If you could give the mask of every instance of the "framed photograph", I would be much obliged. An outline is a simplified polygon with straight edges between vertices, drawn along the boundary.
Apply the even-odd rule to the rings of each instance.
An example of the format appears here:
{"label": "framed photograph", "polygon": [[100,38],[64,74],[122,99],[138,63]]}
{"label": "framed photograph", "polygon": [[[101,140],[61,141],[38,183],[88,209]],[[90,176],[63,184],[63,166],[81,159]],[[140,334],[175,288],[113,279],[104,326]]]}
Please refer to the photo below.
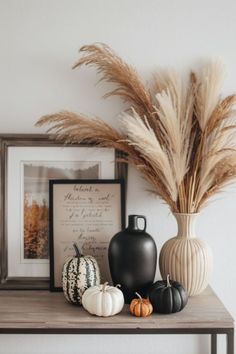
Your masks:
{"label": "framed photograph", "polygon": [[101,148],[90,145],[65,145],[44,135],[34,135],[30,134],[22,135],[0,135],[0,151],[1,155],[0,174],[1,193],[0,226],[0,288],[11,289],[44,289],[49,287],[49,179],[84,179],[88,180],[101,179],[113,179],[118,178],[126,180],[127,170],[126,165],[118,161],[122,154],[114,149]]}
{"label": "framed photograph", "polygon": [[110,239],[125,226],[125,207],[124,182],[120,180],[50,180],[50,239],[50,287],[51,291],[62,291],[62,268],[67,258],[76,255],[72,244],[76,243],[82,255],[92,255],[97,261],[100,269],[102,282],[108,281],[111,282],[108,259],[108,248]]}

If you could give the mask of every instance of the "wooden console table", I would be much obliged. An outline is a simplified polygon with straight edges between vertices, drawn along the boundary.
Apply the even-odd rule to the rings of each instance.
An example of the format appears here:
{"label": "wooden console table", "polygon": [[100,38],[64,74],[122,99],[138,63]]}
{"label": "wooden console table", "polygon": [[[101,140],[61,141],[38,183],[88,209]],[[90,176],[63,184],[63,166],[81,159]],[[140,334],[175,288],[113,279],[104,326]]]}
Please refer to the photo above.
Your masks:
{"label": "wooden console table", "polygon": [[217,354],[217,334],[226,334],[227,342],[227,354],[234,354],[234,321],[233,319],[222,303],[209,287],[204,293],[198,296],[190,298],[188,303],[185,309],[179,313],[170,315],[163,315],[155,314],[146,318],[138,318],[134,317],[129,314],[128,306],[117,316],[105,318],[101,318],[90,315],[80,307],[73,306],[66,302],[62,293],[51,293],[48,291],[8,291],[4,290],[0,291],[0,333],[9,334],[202,334],[211,336],[211,354]]}

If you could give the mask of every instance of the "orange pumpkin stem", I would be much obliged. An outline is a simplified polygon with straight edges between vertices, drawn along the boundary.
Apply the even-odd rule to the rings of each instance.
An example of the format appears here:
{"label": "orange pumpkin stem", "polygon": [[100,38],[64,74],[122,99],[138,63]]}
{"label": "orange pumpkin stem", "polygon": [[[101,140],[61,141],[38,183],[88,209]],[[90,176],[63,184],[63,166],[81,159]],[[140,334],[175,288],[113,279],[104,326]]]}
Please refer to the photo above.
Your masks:
{"label": "orange pumpkin stem", "polygon": [[136,292],[135,291],[136,296],[140,299],[141,302],[143,302],[143,300],[140,294]]}

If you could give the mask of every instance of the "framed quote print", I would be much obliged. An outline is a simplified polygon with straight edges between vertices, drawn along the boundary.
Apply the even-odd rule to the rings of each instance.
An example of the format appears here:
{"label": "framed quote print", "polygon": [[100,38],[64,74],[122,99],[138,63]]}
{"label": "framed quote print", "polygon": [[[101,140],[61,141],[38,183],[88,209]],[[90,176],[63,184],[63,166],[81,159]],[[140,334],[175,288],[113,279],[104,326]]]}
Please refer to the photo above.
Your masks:
{"label": "framed quote print", "polygon": [[117,161],[121,154],[117,150],[97,147],[90,145],[65,145],[45,135],[20,134],[12,135],[0,135],[0,152],[1,156],[0,171],[1,198],[0,213],[0,288],[11,289],[44,289],[49,287],[49,239],[48,235],[49,217],[49,179],[75,179],[98,180],[119,178],[126,179],[126,165]]}
{"label": "framed quote print", "polygon": [[110,239],[125,226],[125,211],[124,188],[124,182],[120,180],[50,180],[50,211],[49,215],[50,221],[50,290],[59,292],[62,288],[62,271],[63,265],[68,258],[75,255],[73,244],[76,243],[82,255],[92,255],[97,261],[100,269],[102,281],[111,281],[108,260],[108,247]]}

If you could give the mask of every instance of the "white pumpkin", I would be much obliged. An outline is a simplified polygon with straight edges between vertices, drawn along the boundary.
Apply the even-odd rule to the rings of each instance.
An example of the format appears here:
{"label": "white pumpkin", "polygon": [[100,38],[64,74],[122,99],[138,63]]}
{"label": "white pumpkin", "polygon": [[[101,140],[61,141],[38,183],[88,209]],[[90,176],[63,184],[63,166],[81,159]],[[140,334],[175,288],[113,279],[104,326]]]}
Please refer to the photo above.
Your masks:
{"label": "white pumpkin", "polygon": [[84,293],[82,297],[82,304],[85,309],[91,314],[104,317],[112,316],[120,312],[124,305],[124,297],[122,291],[117,288],[119,287],[109,286],[107,282],[102,285],[94,286],[87,289]]}

